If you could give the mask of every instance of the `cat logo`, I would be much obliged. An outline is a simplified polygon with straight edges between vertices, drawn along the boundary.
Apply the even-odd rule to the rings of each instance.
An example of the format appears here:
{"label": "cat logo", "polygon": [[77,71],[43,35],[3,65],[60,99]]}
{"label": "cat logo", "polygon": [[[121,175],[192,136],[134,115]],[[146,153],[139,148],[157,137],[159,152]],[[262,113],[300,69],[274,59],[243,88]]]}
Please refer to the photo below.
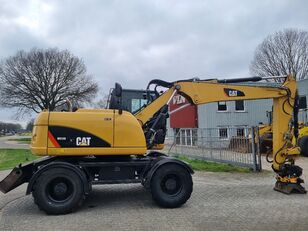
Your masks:
{"label": "cat logo", "polygon": [[234,97],[245,96],[244,92],[234,89],[226,88],[224,88],[224,91],[227,97]]}
{"label": "cat logo", "polygon": [[237,91],[235,90],[231,90],[230,92],[229,90],[229,95],[230,97],[235,96],[237,96]]}
{"label": "cat logo", "polygon": [[76,146],[90,146],[91,137],[77,137],[76,140]]}

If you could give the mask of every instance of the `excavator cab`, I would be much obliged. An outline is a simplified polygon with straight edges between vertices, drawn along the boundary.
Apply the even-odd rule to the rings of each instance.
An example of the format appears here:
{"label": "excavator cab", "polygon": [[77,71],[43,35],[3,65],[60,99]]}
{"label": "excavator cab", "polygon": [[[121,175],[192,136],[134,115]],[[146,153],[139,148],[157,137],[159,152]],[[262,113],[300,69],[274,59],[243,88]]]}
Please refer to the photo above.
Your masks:
{"label": "excavator cab", "polygon": [[[108,99],[109,104],[108,108],[118,110],[121,115],[122,110],[127,111],[133,114],[136,114],[148,106],[152,102],[160,96],[160,94],[155,87],[154,90],[150,90],[148,85],[146,90],[127,89],[123,89],[119,83],[116,83],[114,88],[111,90]],[[166,128],[167,118],[169,117],[168,112],[168,107],[169,106],[165,105],[153,115],[153,116],[147,123],[143,124],[143,129],[146,140],[147,146],[148,148],[157,149],[161,149],[164,147],[164,143],[167,130]],[[161,87],[161,82],[155,83]]]}
{"label": "excavator cab", "polygon": [[110,109],[122,110],[127,111],[133,114],[134,114],[141,110],[157,98],[160,95],[157,95],[155,91],[149,90],[123,89],[119,83],[116,83],[114,88],[111,89],[109,94],[107,108]]}

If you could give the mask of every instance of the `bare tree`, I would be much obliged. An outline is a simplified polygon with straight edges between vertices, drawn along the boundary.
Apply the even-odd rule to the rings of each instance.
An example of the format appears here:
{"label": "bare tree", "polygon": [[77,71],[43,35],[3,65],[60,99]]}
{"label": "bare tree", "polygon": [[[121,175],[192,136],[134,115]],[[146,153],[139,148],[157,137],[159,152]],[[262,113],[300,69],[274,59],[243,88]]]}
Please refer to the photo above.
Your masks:
{"label": "bare tree", "polygon": [[104,94],[100,94],[100,96],[98,100],[92,103],[92,107],[97,108],[106,108],[108,103],[108,100],[109,96],[105,94],[103,95]]}
{"label": "bare tree", "polygon": [[297,80],[308,78],[308,32],[295,29],[285,29],[285,30],[277,32],[272,35],[269,35],[257,48],[255,52],[254,58],[250,66],[250,70],[252,74],[260,76],[275,76],[282,75],[293,74]]}
{"label": "bare tree", "polygon": [[90,100],[95,96],[99,86],[93,81],[92,77],[86,74],[86,68],[83,61],[66,50],[62,51],[55,49],[32,49],[30,52],[20,51],[14,56],[10,57],[3,61],[0,66],[0,91],[1,95],[0,102],[2,106],[9,107],[18,108],[19,112],[25,113],[33,111],[38,112],[44,109],[48,109],[52,112],[55,108],[64,104],[67,98],[73,101],[85,102]]}

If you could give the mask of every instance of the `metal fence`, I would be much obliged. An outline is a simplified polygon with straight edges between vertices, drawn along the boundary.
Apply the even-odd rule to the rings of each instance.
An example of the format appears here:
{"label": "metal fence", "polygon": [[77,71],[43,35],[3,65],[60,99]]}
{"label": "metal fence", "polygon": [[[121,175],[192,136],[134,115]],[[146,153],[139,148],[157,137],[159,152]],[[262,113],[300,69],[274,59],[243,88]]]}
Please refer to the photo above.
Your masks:
{"label": "metal fence", "polygon": [[175,131],[174,135],[166,138],[166,143],[165,151],[170,155],[190,157],[196,159],[209,160],[217,162],[227,163],[240,166],[252,168],[255,171],[261,171],[261,157],[259,151],[259,144],[258,129],[255,127],[228,127],[226,128],[192,129],[179,129]]}

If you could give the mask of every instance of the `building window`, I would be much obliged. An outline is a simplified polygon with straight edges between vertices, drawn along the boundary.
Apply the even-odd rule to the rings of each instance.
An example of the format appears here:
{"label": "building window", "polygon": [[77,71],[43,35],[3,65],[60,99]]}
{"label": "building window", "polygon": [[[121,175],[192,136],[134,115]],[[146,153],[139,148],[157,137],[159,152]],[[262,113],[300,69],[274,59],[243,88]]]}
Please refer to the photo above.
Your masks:
{"label": "building window", "polygon": [[299,96],[299,109],[306,109],[307,107],[307,103],[306,96]]}
{"label": "building window", "polygon": [[237,128],[236,133],[237,136],[240,137],[244,137],[245,135],[245,133],[244,128]]}
{"label": "building window", "polygon": [[186,131],[185,130],[181,130],[181,145],[186,145]]}
{"label": "building window", "polygon": [[222,102],[218,102],[218,111],[227,111],[227,106],[226,101],[220,101]]}
{"label": "building window", "polygon": [[198,142],[198,134],[197,129],[192,129],[192,146],[197,146]]}
{"label": "building window", "polygon": [[197,144],[198,137],[197,136],[197,130],[195,129],[181,129],[177,128],[176,130],[175,128],[175,132],[176,138],[175,136],[176,142],[176,144],[187,146],[196,146]]}
{"label": "building window", "polygon": [[245,111],[244,105],[244,101],[242,100],[238,100],[236,101],[235,102],[235,111]]}
{"label": "building window", "polygon": [[219,128],[219,138],[222,139],[227,139],[228,137],[228,129],[226,128]]}
{"label": "building window", "polygon": [[191,146],[192,140],[191,134],[191,130],[186,130],[186,145]]}
{"label": "building window", "polygon": [[176,144],[180,144],[181,142],[180,129],[179,128],[175,128],[174,131],[176,133],[174,133],[176,141]]}

